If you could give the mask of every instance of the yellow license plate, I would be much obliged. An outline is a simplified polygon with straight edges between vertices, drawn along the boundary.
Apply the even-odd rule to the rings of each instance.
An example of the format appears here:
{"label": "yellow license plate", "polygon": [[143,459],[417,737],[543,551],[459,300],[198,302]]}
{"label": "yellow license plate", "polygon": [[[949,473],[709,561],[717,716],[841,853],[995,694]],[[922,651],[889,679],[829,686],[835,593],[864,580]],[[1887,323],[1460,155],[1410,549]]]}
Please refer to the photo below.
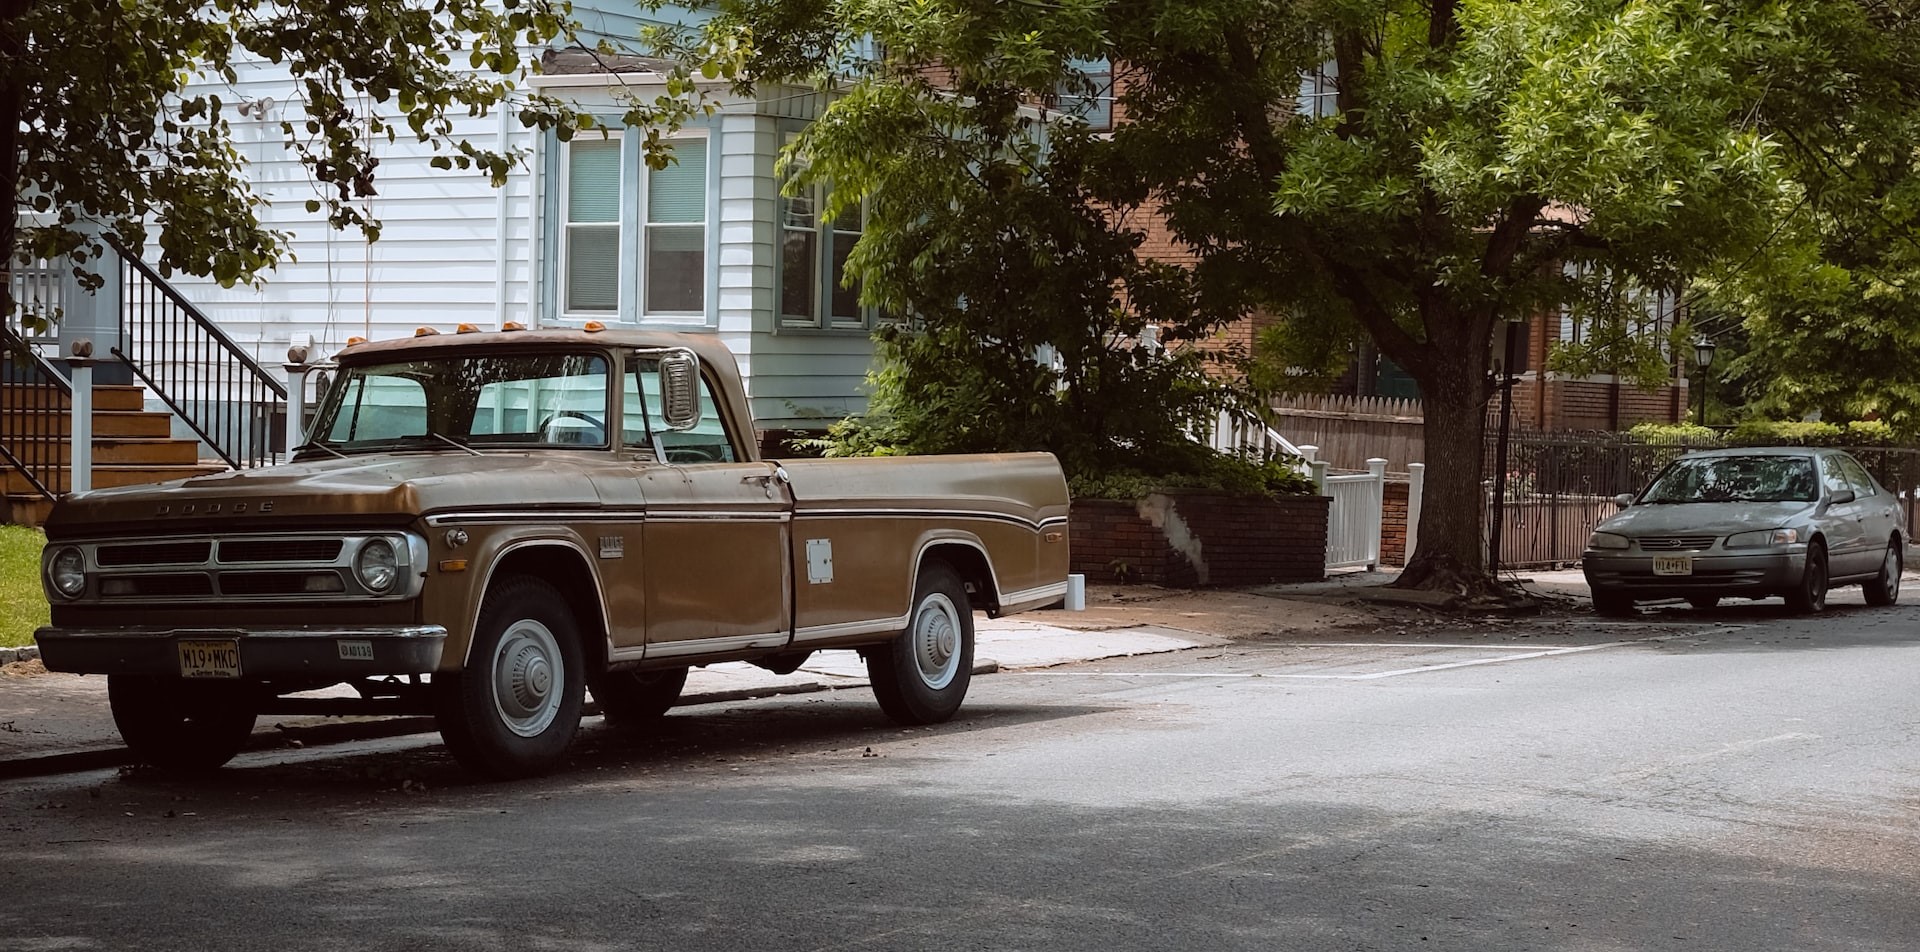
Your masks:
{"label": "yellow license plate", "polygon": [[181,676],[185,678],[238,678],[241,674],[237,640],[182,640],[177,643]]}
{"label": "yellow license plate", "polygon": [[1656,576],[1687,576],[1692,574],[1692,557],[1656,557],[1653,561],[1653,571]]}

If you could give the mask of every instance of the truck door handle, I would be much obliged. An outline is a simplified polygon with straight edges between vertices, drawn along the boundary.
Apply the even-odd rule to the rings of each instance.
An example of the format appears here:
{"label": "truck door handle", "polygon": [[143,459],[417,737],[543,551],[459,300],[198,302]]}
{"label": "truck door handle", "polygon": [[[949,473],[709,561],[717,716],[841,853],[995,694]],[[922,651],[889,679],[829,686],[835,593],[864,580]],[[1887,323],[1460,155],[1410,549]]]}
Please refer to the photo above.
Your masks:
{"label": "truck door handle", "polygon": [[774,487],[776,482],[783,485],[791,482],[786,470],[782,467],[776,467],[772,473],[755,474],[742,477],[742,483],[757,483],[763,488],[770,499],[775,497]]}

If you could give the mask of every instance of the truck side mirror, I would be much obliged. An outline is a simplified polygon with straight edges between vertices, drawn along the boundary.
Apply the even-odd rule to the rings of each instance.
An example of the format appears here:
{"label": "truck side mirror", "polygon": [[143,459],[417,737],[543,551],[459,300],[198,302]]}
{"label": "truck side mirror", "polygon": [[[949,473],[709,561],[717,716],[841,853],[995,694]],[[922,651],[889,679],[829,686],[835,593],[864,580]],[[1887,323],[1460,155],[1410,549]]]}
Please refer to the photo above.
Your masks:
{"label": "truck side mirror", "polygon": [[701,417],[699,360],[690,350],[676,349],[661,356],[659,365],[662,420],[672,431],[687,431],[699,424]]}
{"label": "truck side mirror", "polygon": [[1624,493],[1615,496],[1613,499],[1617,506],[1623,509],[1631,506],[1635,498],[1634,494],[1628,493]]}

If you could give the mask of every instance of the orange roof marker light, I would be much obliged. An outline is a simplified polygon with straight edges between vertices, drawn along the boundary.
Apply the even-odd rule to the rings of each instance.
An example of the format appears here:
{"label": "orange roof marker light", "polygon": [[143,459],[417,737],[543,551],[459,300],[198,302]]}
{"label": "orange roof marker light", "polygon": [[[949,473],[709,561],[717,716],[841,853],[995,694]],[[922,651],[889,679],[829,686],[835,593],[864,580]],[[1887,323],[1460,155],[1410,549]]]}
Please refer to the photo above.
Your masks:
{"label": "orange roof marker light", "polygon": [[470,323],[461,322],[456,327],[456,334],[467,334],[479,332],[480,328]]}
{"label": "orange roof marker light", "polygon": [[430,327],[423,326],[415,329],[414,337],[435,336],[440,333],[437,329]]}
{"label": "orange roof marker light", "polygon": [[500,330],[503,332],[522,331],[526,329],[526,326],[519,322],[509,321],[502,324]]}
{"label": "orange roof marker light", "polygon": [[606,330],[606,325],[599,321],[587,321],[582,326],[582,330],[589,333],[596,333]]}
{"label": "orange roof marker light", "polygon": [[360,336],[353,336],[348,338],[344,346],[351,347],[367,343],[367,338]]}

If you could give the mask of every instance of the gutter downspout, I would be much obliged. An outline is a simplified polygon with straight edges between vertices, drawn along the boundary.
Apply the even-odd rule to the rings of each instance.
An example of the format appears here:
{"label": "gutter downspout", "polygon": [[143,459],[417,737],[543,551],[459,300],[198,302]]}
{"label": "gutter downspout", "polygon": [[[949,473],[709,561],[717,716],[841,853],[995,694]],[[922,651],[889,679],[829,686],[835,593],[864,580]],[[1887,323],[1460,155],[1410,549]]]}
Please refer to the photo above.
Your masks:
{"label": "gutter downspout", "polygon": [[[495,320],[496,328],[504,326],[508,319],[508,306],[506,298],[508,251],[508,232],[511,179],[497,188],[496,203],[495,307]],[[498,148],[503,155],[508,154],[511,138],[508,109],[504,103],[498,111]]]}

